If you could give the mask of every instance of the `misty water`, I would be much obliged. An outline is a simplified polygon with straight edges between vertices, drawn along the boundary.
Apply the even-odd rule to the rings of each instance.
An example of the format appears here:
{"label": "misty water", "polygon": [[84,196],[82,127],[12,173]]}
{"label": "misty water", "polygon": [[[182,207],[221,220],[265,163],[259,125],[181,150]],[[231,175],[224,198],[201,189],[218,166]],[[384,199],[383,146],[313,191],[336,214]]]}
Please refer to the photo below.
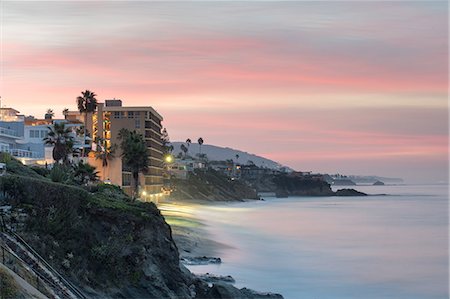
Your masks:
{"label": "misty water", "polygon": [[220,275],[232,275],[236,281],[236,286],[281,293],[286,299],[353,299],[420,299],[448,299],[448,187],[443,185],[425,186],[404,186],[357,186],[358,190],[373,194],[385,193],[390,195],[380,196],[339,198],[335,197],[312,197],[268,198],[264,201],[226,204],[215,206],[200,206],[194,214],[205,223],[208,231],[214,240],[228,245],[220,250],[222,265],[190,266],[190,270],[196,273],[212,273]]}

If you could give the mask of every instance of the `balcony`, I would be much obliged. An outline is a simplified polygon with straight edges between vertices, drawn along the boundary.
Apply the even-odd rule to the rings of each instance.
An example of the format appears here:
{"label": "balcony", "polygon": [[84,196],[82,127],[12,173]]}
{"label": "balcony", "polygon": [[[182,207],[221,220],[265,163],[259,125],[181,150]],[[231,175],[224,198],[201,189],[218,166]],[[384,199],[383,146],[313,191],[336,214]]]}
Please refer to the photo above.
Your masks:
{"label": "balcony", "polygon": [[30,151],[26,150],[18,149],[10,149],[6,151],[8,152],[13,156],[17,158],[40,158],[37,152]]}
{"label": "balcony", "polygon": [[17,131],[11,129],[3,128],[5,127],[0,127],[0,135],[7,137],[15,138],[16,139],[20,139],[21,137],[19,136]]}

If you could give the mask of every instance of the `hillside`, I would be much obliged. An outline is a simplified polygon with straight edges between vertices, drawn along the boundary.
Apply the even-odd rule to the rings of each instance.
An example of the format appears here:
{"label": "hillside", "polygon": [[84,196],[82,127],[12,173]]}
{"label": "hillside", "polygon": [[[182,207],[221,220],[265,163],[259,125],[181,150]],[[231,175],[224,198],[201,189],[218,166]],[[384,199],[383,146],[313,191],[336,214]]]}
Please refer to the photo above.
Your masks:
{"label": "hillside", "polygon": [[[257,155],[234,149],[227,147],[222,147],[206,144],[202,144],[202,153],[206,154],[209,160],[220,161],[224,161],[230,159],[236,162],[236,154],[240,155],[239,156],[238,162],[246,165],[248,161],[252,161],[256,165],[260,167],[265,167],[273,169],[279,169],[286,166],[274,161]],[[199,151],[199,145],[196,143],[192,143],[189,148],[188,155],[195,156]],[[184,142],[171,142],[174,147],[173,153],[176,155],[181,152],[180,146]],[[287,168],[289,170],[293,170],[288,167]]]}

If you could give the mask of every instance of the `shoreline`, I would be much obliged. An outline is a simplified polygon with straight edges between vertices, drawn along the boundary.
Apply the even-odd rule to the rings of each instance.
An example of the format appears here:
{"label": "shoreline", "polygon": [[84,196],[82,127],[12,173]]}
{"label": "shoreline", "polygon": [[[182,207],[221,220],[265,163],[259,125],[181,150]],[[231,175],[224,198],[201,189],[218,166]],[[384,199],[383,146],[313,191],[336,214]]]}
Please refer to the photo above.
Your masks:
{"label": "shoreline", "polygon": [[215,241],[213,236],[206,230],[206,225],[194,215],[197,206],[206,205],[211,206],[223,204],[226,202],[221,202],[194,200],[187,200],[185,201],[178,201],[162,202],[157,205],[166,221],[170,225],[172,232],[172,236],[178,248],[180,256],[180,259],[190,259],[202,257],[215,258],[220,258],[220,252],[227,248],[232,248],[231,246]]}

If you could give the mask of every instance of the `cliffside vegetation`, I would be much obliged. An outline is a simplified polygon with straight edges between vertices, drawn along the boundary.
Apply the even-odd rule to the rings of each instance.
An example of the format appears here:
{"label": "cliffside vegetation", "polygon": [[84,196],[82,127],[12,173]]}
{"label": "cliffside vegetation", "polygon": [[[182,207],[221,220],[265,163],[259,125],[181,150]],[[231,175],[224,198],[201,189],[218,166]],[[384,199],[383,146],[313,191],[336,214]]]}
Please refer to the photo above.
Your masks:
{"label": "cliffside vegetation", "polygon": [[252,199],[259,199],[255,189],[245,182],[240,180],[232,180],[227,176],[212,169],[206,170],[197,170],[193,173],[189,173],[187,180],[177,179],[172,179],[171,181],[173,192],[170,198],[177,199],[215,200],[222,201]]}
{"label": "cliffside vegetation", "polygon": [[133,201],[117,187],[103,184],[88,187],[63,184],[54,182],[11,158],[7,164],[9,174],[0,177],[0,205],[12,206],[3,218],[7,224],[15,230],[58,270],[84,290],[92,298],[191,298],[189,287],[192,279],[189,272],[183,274],[179,264],[179,253],[171,235],[171,230],[154,204]]}

